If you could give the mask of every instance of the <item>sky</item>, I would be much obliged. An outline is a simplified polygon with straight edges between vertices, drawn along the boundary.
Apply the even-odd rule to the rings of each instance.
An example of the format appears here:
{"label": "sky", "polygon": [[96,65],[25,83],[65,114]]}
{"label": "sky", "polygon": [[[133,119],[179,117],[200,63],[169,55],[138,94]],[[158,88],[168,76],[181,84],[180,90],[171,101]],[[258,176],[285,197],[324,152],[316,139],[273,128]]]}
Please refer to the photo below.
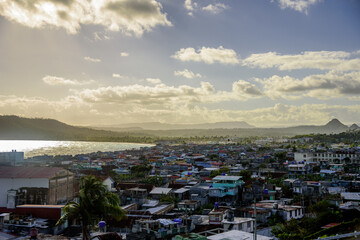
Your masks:
{"label": "sky", "polygon": [[360,123],[360,1],[356,0],[98,0],[0,0],[0,115],[15,115],[34,118],[53,118],[69,124],[82,126],[113,125],[127,123],[156,122],[169,123],[207,123],[231,121],[244,121],[258,127],[292,126],[306,124],[321,125],[336,117],[345,124]]}

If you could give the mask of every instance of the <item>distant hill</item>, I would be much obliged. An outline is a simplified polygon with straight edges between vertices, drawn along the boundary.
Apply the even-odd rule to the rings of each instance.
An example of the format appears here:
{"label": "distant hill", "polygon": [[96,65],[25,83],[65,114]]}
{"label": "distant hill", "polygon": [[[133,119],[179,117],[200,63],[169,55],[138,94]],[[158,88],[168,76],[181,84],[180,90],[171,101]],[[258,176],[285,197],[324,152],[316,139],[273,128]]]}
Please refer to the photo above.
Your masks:
{"label": "distant hill", "polygon": [[332,134],[344,132],[349,130],[349,127],[343,124],[337,119],[333,119],[326,124],[322,126],[310,126],[312,125],[306,126],[300,126],[285,128],[287,131],[292,132],[298,134],[308,134],[313,133],[328,134]]}
{"label": "distant hill", "polygon": [[283,128],[256,128],[244,122],[226,122],[203,124],[186,125],[186,127],[193,127],[188,129],[178,129],[152,130],[142,129],[150,126],[167,128],[172,127],[184,127],[184,125],[166,124],[156,123],[152,123],[148,126],[142,126],[138,127],[130,124],[126,125],[116,125],[128,128],[121,128],[115,127],[104,130],[97,130],[89,128],[72,126],[52,119],[38,119],[23,118],[16,116],[0,116],[0,139],[5,140],[71,140],[94,141],[135,142],[140,142],[147,143],[163,139],[209,137],[251,137],[255,136],[264,137],[277,137],[284,136],[291,137],[296,135],[313,134],[334,134],[353,131],[358,131],[359,127],[354,123],[350,128],[343,124],[339,120],[334,119],[324,125],[316,126],[299,126]]}
{"label": "distant hill", "polygon": [[360,127],[356,124],[355,123],[353,124],[349,127],[349,131],[359,131],[360,129]]}
{"label": "distant hill", "polygon": [[53,119],[28,118],[24,118],[16,116],[0,116],[0,139],[5,140],[70,140],[93,141],[109,141],[132,142],[146,142],[147,140],[145,135],[141,134],[142,139],[138,139],[138,134],[131,133],[131,137],[128,133],[122,133],[100,130],[96,130],[89,128],[71,126]]}
{"label": "distant hill", "polygon": [[[119,132],[130,131],[127,127],[139,126],[139,128],[131,130],[131,132],[145,133],[146,134],[159,137],[166,137],[170,136],[175,137],[188,137],[197,136],[212,137],[210,136],[249,137],[257,136],[262,137],[274,137],[287,136],[291,137],[296,135],[311,134],[333,134],[350,131],[350,128],[343,124],[338,119],[334,119],[324,125],[317,126],[315,125],[308,125],[279,128],[258,128],[251,126],[243,125],[247,127],[222,128],[215,128],[201,129],[205,126],[209,127],[209,125],[202,124],[186,125],[179,125],[165,124],[166,128],[164,130],[164,124],[158,123],[146,123],[143,125],[138,124],[118,125],[123,128],[118,128],[115,126],[105,128],[105,129]],[[218,126],[224,123],[216,124],[210,124],[211,127]],[[184,126],[190,126],[195,128],[184,128]],[[226,123],[228,127],[230,127],[230,124]],[[152,127],[156,129],[148,130]],[[167,128],[174,127],[171,129]]]}
{"label": "distant hill", "polygon": [[233,122],[217,122],[213,123],[193,124],[171,124],[156,122],[135,123],[123,124],[101,126],[93,127],[97,129],[115,130],[119,131],[139,129],[146,130],[172,130],[195,129],[223,129],[246,128],[255,128],[255,126],[249,124],[244,121],[237,121]]}

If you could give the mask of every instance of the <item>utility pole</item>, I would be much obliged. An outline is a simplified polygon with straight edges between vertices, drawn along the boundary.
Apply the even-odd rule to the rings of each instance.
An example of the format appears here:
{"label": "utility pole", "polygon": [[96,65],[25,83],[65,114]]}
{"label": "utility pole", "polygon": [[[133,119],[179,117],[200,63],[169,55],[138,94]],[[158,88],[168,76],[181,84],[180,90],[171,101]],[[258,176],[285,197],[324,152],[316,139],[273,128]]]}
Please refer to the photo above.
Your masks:
{"label": "utility pole", "polygon": [[257,219],[256,204],[256,195],[254,195],[254,204],[255,202],[254,209],[254,214],[255,218],[254,227],[254,240],[257,240]]}

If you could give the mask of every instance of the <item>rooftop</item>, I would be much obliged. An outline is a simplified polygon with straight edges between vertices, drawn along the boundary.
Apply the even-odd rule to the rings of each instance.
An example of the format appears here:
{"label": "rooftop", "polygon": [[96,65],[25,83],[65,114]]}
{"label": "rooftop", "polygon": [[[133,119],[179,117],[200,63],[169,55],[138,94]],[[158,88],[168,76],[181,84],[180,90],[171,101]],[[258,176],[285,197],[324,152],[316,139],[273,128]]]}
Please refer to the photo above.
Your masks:
{"label": "rooftop", "polygon": [[151,194],[167,194],[173,189],[171,188],[165,188],[157,187],[153,189],[150,193]]}
{"label": "rooftop", "polygon": [[[254,238],[254,237],[253,233],[243,232],[245,231],[234,230],[229,231],[211,236],[208,236],[208,239],[211,240],[224,240],[222,239],[231,240],[253,240]],[[272,240],[273,238],[260,235],[257,235],[257,240]]]}
{"label": "rooftop", "polygon": [[0,178],[49,178],[53,177],[60,171],[64,171],[65,169],[57,167],[9,167],[1,166],[0,169]]}
{"label": "rooftop", "polygon": [[227,180],[234,181],[240,180],[242,177],[240,176],[227,176],[219,175],[215,177],[212,179],[215,181]]}

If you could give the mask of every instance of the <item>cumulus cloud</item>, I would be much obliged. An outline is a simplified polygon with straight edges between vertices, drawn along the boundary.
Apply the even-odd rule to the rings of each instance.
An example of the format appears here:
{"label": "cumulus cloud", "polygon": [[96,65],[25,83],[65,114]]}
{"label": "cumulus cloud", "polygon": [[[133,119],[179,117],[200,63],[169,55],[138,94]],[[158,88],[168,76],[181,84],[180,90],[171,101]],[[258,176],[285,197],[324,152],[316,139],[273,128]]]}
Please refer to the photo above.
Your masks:
{"label": "cumulus cloud", "polygon": [[114,78],[123,78],[125,77],[119,74],[113,73],[112,76]]}
{"label": "cumulus cloud", "polygon": [[92,58],[90,57],[84,57],[84,60],[95,63],[101,62],[101,59]]}
{"label": "cumulus cloud", "polygon": [[152,84],[159,84],[163,82],[159,79],[157,78],[147,78],[146,81]]}
{"label": "cumulus cloud", "polygon": [[187,10],[189,15],[191,16],[193,15],[193,11],[197,8],[197,3],[193,2],[191,1],[193,0],[185,0],[184,5],[185,9]]}
{"label": "cumulus cloud", "polygon": [[256,98],[263,97],[260,91],[255,85],[241,80],[234,83],[231,91],[217,91],[211,83],[207,82],[200,82],[200,87],[193,87],[188,85],[172,86],[167,85],[161,82],[160,79],[154,79],[148,78],[147,81],[155,85],[153,86],[148,86],[136,84],[135,85],[121,86],[101,87],[94,89],[73,90],[75,96],[79,97],[83,102],[92,103],[123,104],[149,105],[170,106],[177,107],[181,105],[188,106],[195,104],[202,104],[215,103],[229,101],[245,101]]}
{"label": "cumulus cloud", "polygon": [[233,83],[233,84],[232,88],[234,93],[241,95],[254,96],[261,96],[263,95],[259,88],[255,85],[243,80],[239,80],[239,81]]}
{"label": "cumulus cloud", "polygon": [[227,9],[229,7],[222,3],[217,3],[215,4],[210,4],[202,8],[205,11],[209,12],[213,14],[217,14]]}
{"label": "cumulus cloud", "polygon": [[76,34],[81,27],[81,24],[93,24],[105,26],[107,30],[114,31],[120,31],[128,35],[132,35],[141,36],[146,31],[150,31],[158,25],[171,26],[171,22],[167,19],[166,14],[162,13],[162,5],[158,2],[154,0],[107,0],[99,1],[77,0],[66,0],[62,1],[56,0],[34,0],[30,1],[22,0],[17,1],[9,0],[2,0],[0,3],[0,14],[9,20],[13,21],[32,28],[42,28],[48,26],[58,28],[64,28],[69,34]]}
{"label": "cumulus cloud", "polygon": [[208,64],[212,64],[216,62],[218,62],[224,64],[238,64],[239,62],[236,52],[232,49],[227,49],[222,46],[221,46],[217,48],[213,48],[203,47],[197,50],[197,51],[193,48],[183,48],[176,52],[172,57],[183,62],[188,61],[203,62]]}
{"label": "cumulus cloud", "polygon": [[121,51],[120,56],[124,57],[128,57],[129,55],[130,54],[126,52],[122,52]]}
{"label": "cumulus cloud", "polygon": [[195,73],[187,69],[183,69],[185,70],[180,71],[182,70],[174,71],[174,75],[177,76],[182,76],[186,78],[191,79],[196,78],[194,77],[200,78],[202,77],[201,74],[197,73]]}
{"label": "cumulus cloud", "polygon": [[61,77],[59,77],[47,75],[42,79],[44,83],[48,84],[53,86],[58,85],[62,86],[67,85],[74,86],[85,85],[93,83],[93,81],[83,81],[73,80],[65,79]]}
{"label": "cumulus cloud", "polygon": [[[323,0],[278,0],[279,5],[281,9],[284,9],[288,8],[302,13],[308,14],[308,10],[311,5],[314,5],[322,1]],[[275,0],[271,0],[272,2]]]}
{"label": "cumulus cloud", "polygon": [[352,58],[355,54],[350,52],[340,51],[307,51],[300,54],[290,55],[281,55],[275,52],[262,53],[258,54],[253,54],[243,60],[242,63],[245,66],[264,68],[272,68],[276,67],[280,70],[309,69],[331,70],[346,71],[356,70],[360,69],[360,58]]}
{"label": "cumulus cloud", "polygon": [[[229,8],[228,6],[222,3],[219,3],[209,4],[205,6],[199,2],[200,4],[194,0],[185,0],[184,5],[185,9],[188,11],[188,15],[193,16],[193,13],[196,11],[203,11],[208,12],[213,14],[217,14]],[[202,5],[204,6],[201,6]]]}
{"label": "cumulus cloud", "polygon": [[360,95],[360,72],[352,72],[346,73],[334,71],[331,71],[325,74],[311,75],[300,80],[289,76],[282,77],[275,75],[266,79],[258,79],[256,80],[264,85],[264,91],[270,98],[277,98],[302,97],[307,96],[322,99],[341,97],[351,97]]}
{"label": "cumulus cloud", "polygon": [[80,97],[83,101],[91,103],[119,103],[123,104],[132,103],[149,105],[150,104],[161,104],[199,102],[204,101],[215,92],[214,87],[209,83],[203,82],[199,88],[191,87],[186,85],[182,85],[178,87],[165,85],[160,83],[155,79],[147,79],[158,84],[154,86],[147,86],[135,84],[136,85],[107,87],[102,87],[95,89],[84,89],[80,91],[76,91],[76,95]]}

